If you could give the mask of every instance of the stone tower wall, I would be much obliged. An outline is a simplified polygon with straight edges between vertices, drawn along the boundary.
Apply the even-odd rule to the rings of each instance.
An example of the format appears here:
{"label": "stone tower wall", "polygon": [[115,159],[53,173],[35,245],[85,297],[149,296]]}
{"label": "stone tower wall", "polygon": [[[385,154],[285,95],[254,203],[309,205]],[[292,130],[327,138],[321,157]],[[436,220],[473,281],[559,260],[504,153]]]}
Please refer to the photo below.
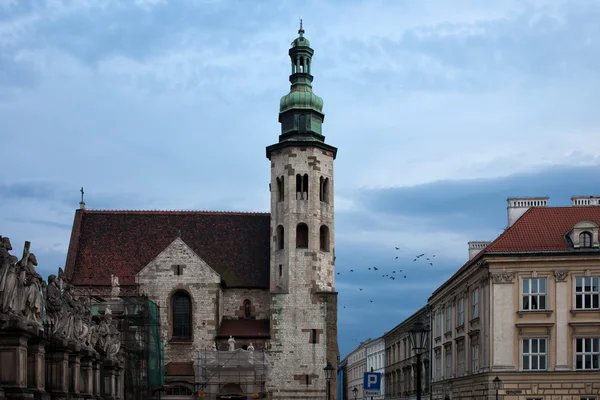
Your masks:
{"label": "stone tower wall", "polygon": [[[336,326],[337,310],[337,297],[334,290],[334,253],[333,154],[316,147],[294,147],[272,152],[271,157],[271,226],[272,230],[271,253],[271,336],[270,351],[272,363],[269,375],[268,387],[273,390],[273,399],[324,399],[326,383],[324,368],[328,361],[336,368],[338,351]],[[299,223],[305,223],[309,229],[308,248],[296,248],[296,228]],[[296,174],[309,174],[308,200],[296,194]],[[329,228],[329,251],[322,251],[320,247],[320,228],[323,224]],[[328,202],[320,200],[320,177],[329,178]],[[284,249],[279,249],[277,238],[277,225],[284,226]],[[279,202],[277,178],[284,177],[284,200]],[[335,370],[331,382],[331,399],[335,399]]]}

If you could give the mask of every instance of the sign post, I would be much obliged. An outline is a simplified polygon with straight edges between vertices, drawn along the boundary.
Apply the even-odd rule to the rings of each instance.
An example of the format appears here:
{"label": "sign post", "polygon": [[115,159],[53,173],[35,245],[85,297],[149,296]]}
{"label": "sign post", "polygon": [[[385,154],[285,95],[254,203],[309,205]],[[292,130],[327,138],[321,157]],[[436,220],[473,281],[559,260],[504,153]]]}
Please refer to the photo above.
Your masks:
{"label": "sign post", "polygon": [[377,372],[364,372],[364,397],[375,396],[380,396],[381,392],[381,374]]}

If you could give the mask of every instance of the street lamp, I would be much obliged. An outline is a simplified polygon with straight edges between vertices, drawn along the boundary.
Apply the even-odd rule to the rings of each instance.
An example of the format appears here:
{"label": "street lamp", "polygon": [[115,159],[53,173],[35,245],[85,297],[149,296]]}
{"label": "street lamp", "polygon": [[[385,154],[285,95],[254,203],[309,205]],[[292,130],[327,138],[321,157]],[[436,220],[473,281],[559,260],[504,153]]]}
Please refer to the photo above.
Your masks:
{"label": "street lamp", "polygon": [[334,368],[328,360],[326,367],[324,369],[326,375],[327,387],[326,389],[327,393],[327,400],[330,400],[330,384],[332,376],[332,372],[334,371]]}
{"label": "street lamp", "polygon": [[353,392],[354,400],[356,400],[357,399],[358,389],[355,387],[354,386]]}
{"label": "street lamp", "polygon": [[421,400],[421,358],[421,354],[425,349],[426,344],[429,331],[422,322],[417,322],[409,332],[410,334],[410,339],[412,343],[412,347],[416,354],[417,358],[417,372],[416,370],[417,380],[416,384],[417,386],[417,400]]}
{"label": "street lamp", "polygon": [[496,400],[500,399],[499,398],[499,390],[501,387],[502,380],[501,382],[501,380],[497,375],[493,381],[494,387],[496,391]]}

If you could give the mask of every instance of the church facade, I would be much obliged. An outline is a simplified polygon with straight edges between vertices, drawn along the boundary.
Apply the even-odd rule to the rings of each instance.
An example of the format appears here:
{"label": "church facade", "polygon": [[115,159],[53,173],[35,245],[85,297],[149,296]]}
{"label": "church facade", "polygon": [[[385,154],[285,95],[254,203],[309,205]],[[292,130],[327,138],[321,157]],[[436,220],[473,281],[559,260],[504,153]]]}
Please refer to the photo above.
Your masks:
{"label": "church facade", "polygon": [[271,171],[270,193],[270,213],[242,213],[230,212],[94,210],[86,209],[84,204],[76,211],[65,271],[79,295],[109,299],[114,278],[118,277],[121,296],[147,296],[159,305],[167,392],[161,398],[183,398],[201,392],[208,398],[324,399],[329,384],[332,399],[336,398],[336,373],[328,383],[324,368],[329,362],[336,368],[338,357],[337,330],[337,295],[334,284],[335,247],[334,234],[334,165],[337,149],[327,144],[322,133],[323,100],[312,92],[311,63],[314,51],[301,28],[289,51],[291,61],[290,92],[281,99],[279,118],[281,133],[277,142],[265,148]]}

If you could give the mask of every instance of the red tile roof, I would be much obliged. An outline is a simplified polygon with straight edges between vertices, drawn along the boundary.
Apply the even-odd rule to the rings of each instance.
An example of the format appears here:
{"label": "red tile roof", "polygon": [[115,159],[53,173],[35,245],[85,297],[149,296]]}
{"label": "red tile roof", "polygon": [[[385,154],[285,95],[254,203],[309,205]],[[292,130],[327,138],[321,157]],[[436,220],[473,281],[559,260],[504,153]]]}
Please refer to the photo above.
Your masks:
{"label": "red tile roof", "polygon": [[570,251],[564,236],[578,223],[584,221],[593,221],[600,226],[600,207],[594,206],[571,206],[569,207],[533,207],[529,209],[510,227],[506,230],[488,246],[467,262],[441,286],[435,290],[430,298],[436,295],[466,270],[480,260],[484,255],[510,253],[536,253]]}
{"label": "red tile roof", "polygon": [[224,319],[221,324],[217,337],[227,337],[231,336],[235,337],[258,338],[270,338],[270,333],[269,320],[267,319],[260,320],[244,319]]}
{"label": "red tile roof", "polygon": [[111,211],[77,210],[67,259],[66,270],[75,285],[90,286],[109,286],[111,273],[119,276],[120,285],[135,285],[135,275],[176,239],[179,233],[182,240],[217,272],[228,287],[252,287],[269,288],[270,216],[266,213],[201,212],[191,211]]}

